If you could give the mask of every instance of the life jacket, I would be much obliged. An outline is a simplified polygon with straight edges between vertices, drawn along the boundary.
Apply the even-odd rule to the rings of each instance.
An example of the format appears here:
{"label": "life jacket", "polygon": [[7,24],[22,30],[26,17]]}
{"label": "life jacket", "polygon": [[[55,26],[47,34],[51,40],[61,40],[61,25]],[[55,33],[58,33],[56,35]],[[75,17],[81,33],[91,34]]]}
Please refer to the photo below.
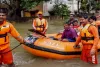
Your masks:
{"label": "life jacket", "polygon": [[45,19],[40,20],[39,18],[36,18],[33,23],[33,28],[34,28],[38,31],[42,32],[46,29],[47,23]]}
{"label": "life jacket", "polygon": [[[8,34],[10,30],[10,24],[8,22],[4,22],[4,24],[0,26],[0,50],[2,50],[4,48],[8,47],[8,45],[6,47],[5,44],[10,44],[9,43],[9,38]],[[3,47],[3,48],[2,49],[2,47]]]}
{"label": "life jacket", "polygon": [[96,21],[92,23],[91,24],[97,27],[99,35],[100,37],[100,21]]}
{"label": "life jacket", "polygon": [[16,39],[20,42],[23,42],[23,40],[19,33],[17,32],[13,25],[8,22],[4,21],[2,25],[0,25],[0,50],[2,50],[8,48],[10,46],[9,42],[10,42],[9,38],[9,34],[7,33],[9,33]]}
{"label": "life jacket", "polygon": [[100,37],[100,21],[96,21],[96,24],[98,31]]}
{"label": "life jacket", "polygon": [[91,25],[92,24],[87,24],[86,26],[85,24],[85,28],[84,26],[80,33],[81,37],[81,40],[83,44],[93,44],[94,37],[88,30],[88,29]]}

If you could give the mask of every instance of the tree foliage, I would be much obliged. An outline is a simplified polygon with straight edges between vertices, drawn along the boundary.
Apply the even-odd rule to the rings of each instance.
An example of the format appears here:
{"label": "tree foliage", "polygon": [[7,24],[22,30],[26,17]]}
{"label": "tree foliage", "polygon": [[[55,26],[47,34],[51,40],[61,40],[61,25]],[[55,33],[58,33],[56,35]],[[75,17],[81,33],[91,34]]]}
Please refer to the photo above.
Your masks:
{"label": "tree foliage", "polygon": [[100,1],[98,2],[93,5],[93,9],[96,10],[100,10]]}
{"label": "tree foliage", "polygon": [[68,17],[70,13],[69,9],[68,11],[68,6],[65,4],[55,4],[53,7],[52,11],[48,11],[50,12],[48,13],[52,12],[52,13],[57,16],[61,16],[65,18],[69,18]]}
{"label": "tree foliage", "polygon": [[8,6],[7,9],[8,7],[9,13],[9,17],[15,18],[16,20],[16,18],[21,16],[21,10],[27,10],[35,7],[40,3],[44,1],[50,1],[48,0],[1,0],[4,2],[0,3],[1,4]]}
{"label": "tree foliage", "polygon": [[81,5],[80,9],[84,12],[88,11],[87,10],[87,5],[88,1],[86,0],[81,0]]}
{"label": "tree foliage", "polygon": [[91,10],[95,10],[96,12],[96,10],[100,10],[100,1],[98,0],[99,1],[95,0],[81,0],[81,5],[80,9],[84,12],[88,12],[88,14]]}
{"label": "tree foliage", "polygon": [[51,1],[49,0],[21,0],[20,5],[22,9],[27,9],[25,10],[30,9],[36,7],[38,4],[44,1]]}
{"label": "tree foliage", "polygon": [[2,0],[2,4],[1,2],[2,7],[5,7],[6,5],[6,9],[7,7],[9,11],[8,16],[14,18],[17,16],[18,16],[20,15],[16,13],[19,12],[20,6],[19,7],[20,1],[21,0],[17,1],[19,0]]}

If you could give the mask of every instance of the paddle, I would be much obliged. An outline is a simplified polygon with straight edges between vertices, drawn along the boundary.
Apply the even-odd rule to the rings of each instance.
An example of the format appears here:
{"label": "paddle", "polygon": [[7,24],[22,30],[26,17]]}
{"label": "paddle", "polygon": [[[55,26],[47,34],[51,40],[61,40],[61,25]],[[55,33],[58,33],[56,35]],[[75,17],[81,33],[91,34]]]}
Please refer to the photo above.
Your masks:
{"label": "paddle", "polygon": [[33,32],[34,32],[43,36],[46,37],[44,34],[34,29],[28,29],[28,31]]}
{"label": "paddle", "polygon": [[[28,31],[32,32],[36,32],[36,33],[41,35],[45,37],[46,37],[44,34],[34,29],[28,29]],[[57,38],[53,38],[55,40],[59,40]]]}

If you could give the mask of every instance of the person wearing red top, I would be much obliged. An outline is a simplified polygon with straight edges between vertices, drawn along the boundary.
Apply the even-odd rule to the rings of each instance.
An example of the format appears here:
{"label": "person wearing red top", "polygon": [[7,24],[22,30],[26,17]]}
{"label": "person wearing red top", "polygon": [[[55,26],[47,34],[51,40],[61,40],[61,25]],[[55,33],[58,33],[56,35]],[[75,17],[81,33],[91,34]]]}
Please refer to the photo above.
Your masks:
{"label": "person wearing red top", "polygon": [[78,22],[76,19],[73,24],[73,27],[74,29],[79,27]]}
{"label": "person wearing red top", "polygon": [[78,21],[76,19],[73,24],[73,27],[76,31],[78,35],[79,30],[77,29],[79,28]]}

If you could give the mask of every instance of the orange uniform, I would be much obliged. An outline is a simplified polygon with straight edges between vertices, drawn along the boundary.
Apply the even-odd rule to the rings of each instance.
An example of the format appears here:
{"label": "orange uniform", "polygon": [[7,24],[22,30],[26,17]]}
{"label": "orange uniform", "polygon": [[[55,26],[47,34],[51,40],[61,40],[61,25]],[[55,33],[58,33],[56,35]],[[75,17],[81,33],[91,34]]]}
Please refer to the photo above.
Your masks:
{"label": "orange uniform", "polygon": [[[35,20],[34,18],[33,24],[33,28],[38,31],[45,34],[46,31],[48,27],[48,23],[47,20],[42,18],[43,19],[36,18]],[[45,32],[44,33],[44,31],[45,31]]]}
{"label": "orange uniform", "polygon": [[97,47],[99,39],[99,37],[98,32],[96,27],[90,24],[86,24],[80,32],[80,34],[77,39],[76,41],[76,45],[81,41],[83,45],[82,54],[81,55],[81,59],[86,62],[90,62],[96,64],[97,64],[97,54],[95,51],[95,55],[91,55],[90,52],[92,49],[93,49],[97,51]]}
{"label": "orange uniform", "polygon": [[100,37],[100,21],[96,21],[96,26],[98,30],[99,34]]}
{"label": "orange uniform", "polygon": [[[0,25],[0,64],[2,64],[2,62],[6,64],[11,64],[13,61],[12,53],[7,51],[11,50],[10,49],[10,44],[9,37],[8,33],[9,33],[16,39],[20,42],[23,43],[23,39],[13,26],[13,25],[8,22],[4,21],[2,25]],[[5,53],[6,52],[8,53]]]}
{"label": "orange uniform", "polygon": [[92,23],[91,24],[97,27],[99,34],[100,37],[100,21],[96,21]]}
{"label": "orange uniform", "polygon": [[98,26],[100,25],[100,21],[94,21],[96,22],[92,22],[91,24],[97,27]]}

